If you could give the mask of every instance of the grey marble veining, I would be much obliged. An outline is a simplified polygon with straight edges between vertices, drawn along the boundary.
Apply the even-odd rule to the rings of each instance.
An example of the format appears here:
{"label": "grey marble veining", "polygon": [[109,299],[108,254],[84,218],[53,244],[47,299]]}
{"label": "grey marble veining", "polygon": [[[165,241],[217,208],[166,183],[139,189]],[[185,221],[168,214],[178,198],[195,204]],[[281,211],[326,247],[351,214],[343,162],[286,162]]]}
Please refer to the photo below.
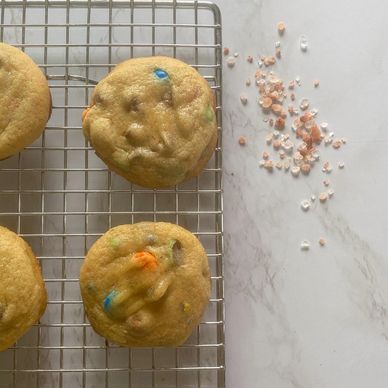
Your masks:
{"label": "grey marble veining", "polygon": [[[388,231],[386,198],[388,189],[388,143],[386,99],[387,72],[386,17],[388,4],[380,1],[285,1],[217,1],[223,13],[223,42],[232,51],[240,54],[233,69],[224,68],[224,177],[225,195],[227,386],[246,388],[385,388],[388,384],[388,338],[387,334],[388,264],[386,237]],[[319,111],[318,121],[327,121],[336,135],[347,138],[348,142],[339,152],[322,146],[322,160],[330,160],[335,167],[329,178],[335,191],[334,198],[323,205],[316,201],[309,212],[303,213],[299,206],[301,200],[324,190],[322,183],[325,176],[317,165],[308,177],[301,176],[297,179],[276,170],[271,175],[257,166],[262,152],[266,147],[264,138],[267,131],[255,99],[257,94],[253,87],[245,88],[245,78],[253,76],[256,67],[246,62],[245,57],[272,54],[276,40],[281,40],[283,58],[272,68],[286,81],[300,75],[303,84],[297,97],[307,97]],[[308,38],[309,48],[305,54],[299,49],[299,38],[303,34]],[[287,24],[286,34],[279,38],[275,26],[281,19]],[[309,252],[301,252],[300,241],[307,238],[312,244]],[[239,102],[240,92],[246,92],[249,99],[246,107]],[[245,147],[238,146],[238,137],[245,135],[248,141]],[[322,235],[328,242],[324,248],[319,247],[318,240]],[[341,172],[335,166],[340,159],[347,163]],[[311,83],[318,77],[321,85],[315,90]]]}

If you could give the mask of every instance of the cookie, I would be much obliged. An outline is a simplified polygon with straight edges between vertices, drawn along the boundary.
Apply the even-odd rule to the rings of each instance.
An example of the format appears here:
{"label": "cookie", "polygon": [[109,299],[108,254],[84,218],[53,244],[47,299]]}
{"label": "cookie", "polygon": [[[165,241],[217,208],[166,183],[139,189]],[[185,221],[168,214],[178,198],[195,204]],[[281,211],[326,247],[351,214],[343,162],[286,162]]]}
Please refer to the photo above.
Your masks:
{"label": "cookie", "polygon": [[146,187],[153,188],[169,187],[198,175],[206,165],[213,153],[217,142],[217,125],[215,111],[215,97],[206,80],[193,68],[181,61],[167,57],[148,57],[128,60],[116,66],[114,70],[98,83],[94,91],[90,107],[85,110],[83,116],[83,129],[86,137],[94,148],[97,155],[107,164],[109,168],[133,183]]}
{"label": "cookie", "polygon": [[51,113],[51,97],[47,81],[44,75],[31,58],[20,50],[12,46],[0,42],[0,156],[0,160],[5,159],[17,153],[40,136],[43,131]]}
{"label": "cookie", "polygon": [[95,331],[112,342],[125,346],[176,346],[182,344],[198,324],[209,300],[210,292],[210,276],[207,255],[198,239],[190,232],[177,225],[161,222],[142,222],[131,225],[123,225],[112,228],[93,244],[87,255],[81,269],[80,284],[85,310],[89,320]]}
{"label": "cookie", "polygon": [[0,227],[0,351],[5,350],[16,342],[33,324],[37,322],[44,312],[47,304],[47,295],[41,273],[40,266],[29,245],[15,233],[3,227]]}

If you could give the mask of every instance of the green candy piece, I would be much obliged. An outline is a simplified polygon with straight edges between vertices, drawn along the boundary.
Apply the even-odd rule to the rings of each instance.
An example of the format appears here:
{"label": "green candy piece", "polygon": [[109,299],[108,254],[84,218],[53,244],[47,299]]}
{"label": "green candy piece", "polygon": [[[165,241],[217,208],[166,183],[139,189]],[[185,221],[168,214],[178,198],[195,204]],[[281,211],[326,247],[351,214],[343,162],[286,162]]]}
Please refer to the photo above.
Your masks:
{"label": "green candy piece", "polygon": [[215,118],[215,114],[211,106],[209,105],[208,105],[203,112],[203,115],[204,119],[210,122],[214,121]]}
{"label": "green candy piece", "polygon": [[180,265],[180,257],[181,243],[178,241],[174,239],[170,240],[169,240],[167,244],[168,250],[168,256],[171,261],[176,265]]}
{"label": "green candy piece", "polygon": [[172,254],[172,250],[175,244],[176,244],[176,240],[174,239],[170,240],[169,240],[167,244],[168,247],[171,251]]}
{"label": "green candy piece", "polygon": [[120,237],[114,237],[112,238],[111,238],[109,242],[111,246],[111,247],[115,248],[115,249],[119,247],[121,243],[121,241]]}

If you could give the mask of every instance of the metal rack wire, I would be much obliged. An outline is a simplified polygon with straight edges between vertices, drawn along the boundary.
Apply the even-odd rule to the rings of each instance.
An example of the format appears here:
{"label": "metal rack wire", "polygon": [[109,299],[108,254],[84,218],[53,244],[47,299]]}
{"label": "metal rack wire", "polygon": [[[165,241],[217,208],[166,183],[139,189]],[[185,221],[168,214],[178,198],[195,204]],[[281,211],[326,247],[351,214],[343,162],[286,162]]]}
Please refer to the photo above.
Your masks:
{"label": "metal rack wire", "polygon": [[[17,232],[29,242],[40,260],[49,295],[49,302],[45,315],[14,347],[0,354],[0,387],[72,387],[142,387],[224,387],[224,306],[222,248],[222,209],[221,90],[222,72],[220,12],[214,4],[204,1],[123,1],[1,0],[0,5],[0,40],[21,48],[39,64],[47,76],[53,96],[53,113],[43,136],[20,154],[0,163],[0,223]],[[170,189],[153,191],[132,185],[106,169],[83,138],[80,118],[82,109],[87,105],[94,85],[117,63],[127,58],[145,55],[168,55],[183,59],[197,69],[207,80],[217,95],[217,114],[220,134],[217,150],[205,171],[197,178]],[[121,348],[107,342],[93,332],[84,315],[78,284],[79,269],[86,251],[95,240],[110,227],[124,223],[134,223],[142,220],[168,221],[180,224],[197,235],[207,250],[212,273],[212,294],[208,309],[201,323],[185,345],[177,348]]]}

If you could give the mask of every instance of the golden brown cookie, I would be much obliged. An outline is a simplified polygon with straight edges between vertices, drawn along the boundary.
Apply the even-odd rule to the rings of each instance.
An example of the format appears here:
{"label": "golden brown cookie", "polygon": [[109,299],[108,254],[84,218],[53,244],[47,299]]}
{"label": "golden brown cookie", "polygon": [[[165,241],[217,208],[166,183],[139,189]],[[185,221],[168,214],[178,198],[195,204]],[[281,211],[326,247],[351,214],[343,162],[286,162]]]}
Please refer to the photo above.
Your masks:
{"label": "golden brown cookie", "polygon": [[0,42],[0,161],[17,153],[40,136],[45,127],[51,113],[51,97],[47,81],[44,75],[31,58],[20,50],[12,46]]}
{"label": "golden brown cookie", "polygon": [[15,233],[5,228],[0,226],[0,351],[4,350],[15,343],[33,324],[37,322],[44,312],[47,304],[47,294],[42,277],[40,266],[29,245]]}
{"label": "golden brown cookie", "polygon": [[182,344],[198,324],[208,302],[210,294],[210,276],[207,255],[198,239],[191,233],[179,226],[168,223],[141,222],[133,225],[123,225],[112,228],[99,239],[90,249],[81,268],[80,281],[81,291],[86,313],[95,331],[111,341],[124,346],[176,346]]}
{"label": "golden brown cookie", "polygon": [[217,127],[214,94],[205,79],[194,69],[183,62],[170,57],[148,57],[128,60],[120,64],[96,86],[90,106],[83,114],[83,124],[84,134],[94,148],[97,155],[114,171],[128,180],[142,186],[156,188],[172,186],[199,174],[213,154],[217,140]]}

